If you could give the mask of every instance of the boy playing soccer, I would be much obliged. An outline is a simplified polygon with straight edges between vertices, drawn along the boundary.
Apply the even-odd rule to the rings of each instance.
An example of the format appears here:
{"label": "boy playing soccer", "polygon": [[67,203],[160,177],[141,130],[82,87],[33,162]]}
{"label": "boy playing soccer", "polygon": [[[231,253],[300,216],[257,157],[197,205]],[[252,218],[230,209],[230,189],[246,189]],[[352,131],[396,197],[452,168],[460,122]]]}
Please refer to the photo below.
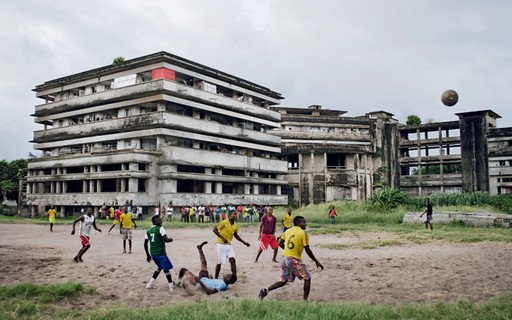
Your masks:
{"label": "boy playing soccer", "polygon": [[288,281],[293,282],[295,278],[304,279],[303,297],[306,301],[309,295],[311,282],[311,276],[306,266],[301,259],[301,255],[304,249],[307,254],[316,264],[317,268],[319,267],[323,270],[323,266],[315,257],[309,246],[309,235],[304,231],[306,228],[306,222],[305,218],[301,216],[298,216],[293,219],[294,226],[285,232],[280,239],[279,246],[284,249],[281,261],[280,273],[281,279],[267,288],[261,289],[259,295],[260,299],[264,299],[270,291],[277,289],[287,284]]}
{"label": "boy playing soccer", "polygon": [[[152,289],[157,287],[154,284],[161,271],[164,270],[168,283],[170,292],[174,290],[172,279],[170,272],[173,266],[166,253],[165,243],[173,242],[173,239],[168,237],[165,230],[162,225],[162,221],[159,215],[153,215],[152,220],[153,226],[146,231],[144,245],[148,263],[153,260],[157,267],[157,269],[153,274],[146,286],[147,289]],[[148,243],[150,243],[150,248],[148,251]]]}

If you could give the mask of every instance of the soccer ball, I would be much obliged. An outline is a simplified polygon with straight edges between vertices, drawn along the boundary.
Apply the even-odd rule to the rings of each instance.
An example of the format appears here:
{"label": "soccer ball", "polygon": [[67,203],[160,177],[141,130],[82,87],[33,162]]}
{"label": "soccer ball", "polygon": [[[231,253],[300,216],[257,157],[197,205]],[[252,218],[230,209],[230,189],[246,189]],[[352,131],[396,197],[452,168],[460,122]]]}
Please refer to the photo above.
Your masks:
{"label": "soccer ball", "polygon": [[450,107],[454,106],[458,101],[458,95],[456,91],[451,89],[447,89],[449,90],[446,90],[442,93],[441,98],[442,103],[447,106]]}

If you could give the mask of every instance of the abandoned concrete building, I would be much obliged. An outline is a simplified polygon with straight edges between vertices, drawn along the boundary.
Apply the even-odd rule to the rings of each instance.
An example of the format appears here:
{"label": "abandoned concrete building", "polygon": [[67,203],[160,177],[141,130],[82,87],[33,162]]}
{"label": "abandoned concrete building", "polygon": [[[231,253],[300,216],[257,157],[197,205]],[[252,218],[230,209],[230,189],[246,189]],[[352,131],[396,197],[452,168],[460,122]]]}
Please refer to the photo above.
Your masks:
{"label": "abandoned concrete building", "polygon": [[273,133],[281,137],[281,155],[288,163],[287,186],[283,187],[283,192],[294,198],[299,205],[337,200],[362,200],[371,198],[375,190],[387,186],[401,189],[414,196],[424,196],[440,192],[446,193],[484,191],[494,194],[512,194],[512,128],[498,129],[496,121],[500,116],[490,110],[458,113],[459,121],[440,122],[409,126],[401,124],[393,118],[393,114],[385,111],[375,111],[360,117],[344,117],[345,111],[324,110],[319,106],[314,105],[307,108],[288,108],[276,106],[270,108],[281,113],[281,127],[274,129]]}
{"label": "abandoned concrete building", "polygon": [[35,106],[34,120],[44,128],[34,132],[34,148],[43,154],[29,159],[24,199],[34,215],[44,213],[50,205],[55,205],[60,213],[76,211],[85,206],[92,206],[96,212],[102,205],[136,205],[144,207],[146,213],[164,205],[174,206],[208,204],[218,205],[226,203],[287,205],[290,197],[300,206],[338,200],[363,200],[371,198],[376,190],[388,186],[404,190],[412,195],[423,196],[438,192],[487,191],[493,194],[512,194],[512,128],[497,129],[498,115],[491,110],[457,113],[459,120],[410,126],[401,124],[388,111],[376,111],[355,117],[345,117],[346,111],[328,110],[316,105],[305,108],[280,107],[281,95],[265,87],[165,52],[154,54],[49,81],[37,86],[34,91],[45,103]]}
{"label": "abandoned concrete building", "polygon": [[55,205],[61,214],[86,206],[93,206],[96,211],[103,205],[119,205],[128,204],[142,206],[149,212],[153,208],[169,204],[173,206],[228,203],[286,205],[288,200],[281,192],[287,168],[286,161],[280,160],[281,142],[278,136],[270,134],[270,130],[280,126],[280,114],[267,107],[281,103],[282,95],[265,87],[165,52],[154,54],[126,61],[120,65],[110,65],[46,82],[34,88],[37,97],[43,99],[45,103],[35,106],[34,120],[45,128],[34,132],[34,149],[42,151],[42,155],[29,159],[26,183],[26,202],[34,214],[42,213],[51,205]]}
{"label": "abandoned concrete building", "polygon": [[[502,118],[490,109],[470,112],[456,113],[459,121],[428,123],[415,126],[407,126],[401,125],[393,130],[392,136],[398,137],[386,142],[395,153],[384,161],[390,185],[401,189],[413,195],[425,196],[433,193],[442,192],[450,193],[484,191],[493,194],[512,194],[512,149],[509,145],[512,139],[512,128],[497,129],[497,119]],[[399,142],[394,147],[395,140]]]}
{"label": "abandoned concrete building", "polygon": [[373,176],[374,168],[378,166],[379,159],[375,151],[377,138],[376,121],[369,117],[343,117],[346,111],[324,110],[320,106],[314,105],[307,108],[289,108],[274,106],[270,108],[281,113],[281,127],[271,131],[282,138],[281,156],[288,161],[288,172],[287,179],[288,183],[283,192],[293,197],[299,205],[303,205],[343,199],[363,200],[371,197],[373,190]]}

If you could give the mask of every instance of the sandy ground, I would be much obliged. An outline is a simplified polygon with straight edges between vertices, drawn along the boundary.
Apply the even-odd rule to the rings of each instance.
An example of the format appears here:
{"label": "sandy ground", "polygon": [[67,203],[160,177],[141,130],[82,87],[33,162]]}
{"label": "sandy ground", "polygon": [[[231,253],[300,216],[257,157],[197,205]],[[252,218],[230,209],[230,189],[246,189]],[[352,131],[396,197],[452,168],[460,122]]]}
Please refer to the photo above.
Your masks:
{"label": "sandy ground", "polygon": [[[366,249],[337,250],[320,247],[321,244],[347,244],[362,243],[379,239],[393,239],[393,234],[355,234],[347,232],[339,235],[312,235],[310,244],[315,255],[325,267],[323,271],[316,269],[313,261],[304,253],[303,259],[312,273],[312,285],[310,300],[329,302],[358,302],[374,304],[386,303],[396,305],[415,302],[448,301],[460,298],[482,301],[500,293],[512,290],[512,278],[509,274],[512,263],[512,246],[502,243],[454,244],[443,242],[425,245],[412,244]],[[235,297],[257,298],[259,290],[278,280],[279,265],[271,262],[271,251],[262,252],[259,263],[253,263],[258,246],[257,226],[240,229],[240,236],[251,244],[250,249],[234,239],[234,245],[237,261],[239,280],[226,291],[208,297],[200,293],[190,296],[181,288],[169,293],[163,273],[157,280],[158,289],[146,290],[145,285],[155,269],[153,263],[146,262],[143,246],[144,230],[136,229],[134,233],[134,246],[132,254],[122,254],[122,241],[117,228],[109,235],[107,225],[101,225],[102,233],[93,231],[91,248],[84,256],[84,263],[74,263],[72,259],[81,246],[77,235],[70,235],[71,225],[57,225],[54,232],[49,232],[47,225],[19,225],[1,224],[0,229],[0,284],[5,285],[28,281],[39,283],[56,283],[74,281],[97,289],[97,295],[84,298],[76,307],[99,306],[114,303],[124,303],[134,306],[158,305],[187,300],[236,298]],[[200,270],[196,245],[205,240],[210,242],[205,246],[210,272],[214,271],[215,260],[214,235],[210,228],[204,229],[167,229],[174,241],[167,245],[167,252],[175,267],[172,271],[173,280],[177,280],[178,268],[185,267],[196,273]],[[297,281],[270,293],[267,299],[276,300],[301,300],[303,281]],[[221,274],[229,272],[229,264],[223,264]]]}

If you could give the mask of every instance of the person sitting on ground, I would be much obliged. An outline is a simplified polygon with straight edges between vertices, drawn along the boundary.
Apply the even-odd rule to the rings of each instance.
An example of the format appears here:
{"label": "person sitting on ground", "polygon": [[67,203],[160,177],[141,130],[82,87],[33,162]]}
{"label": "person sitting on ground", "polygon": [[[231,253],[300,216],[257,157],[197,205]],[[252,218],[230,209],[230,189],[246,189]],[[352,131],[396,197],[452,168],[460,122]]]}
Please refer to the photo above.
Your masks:
{"label": "person sitting on ground", "polygon": [[179,274],[179,285],[183,288],[190,293],[190,287],[199,287],[208,295],[223,291],[227,289],[229,284],[234,284],[237,280],[236,273],[232,273],[224,275],[221,279],[213,279],[211,275],[209,274],[207,266],[207,262],[202,247],[207,244],[207,240],[196,246],[199,253],[201,269],[197,278],[192,272],[185,268],[181,268]]}

